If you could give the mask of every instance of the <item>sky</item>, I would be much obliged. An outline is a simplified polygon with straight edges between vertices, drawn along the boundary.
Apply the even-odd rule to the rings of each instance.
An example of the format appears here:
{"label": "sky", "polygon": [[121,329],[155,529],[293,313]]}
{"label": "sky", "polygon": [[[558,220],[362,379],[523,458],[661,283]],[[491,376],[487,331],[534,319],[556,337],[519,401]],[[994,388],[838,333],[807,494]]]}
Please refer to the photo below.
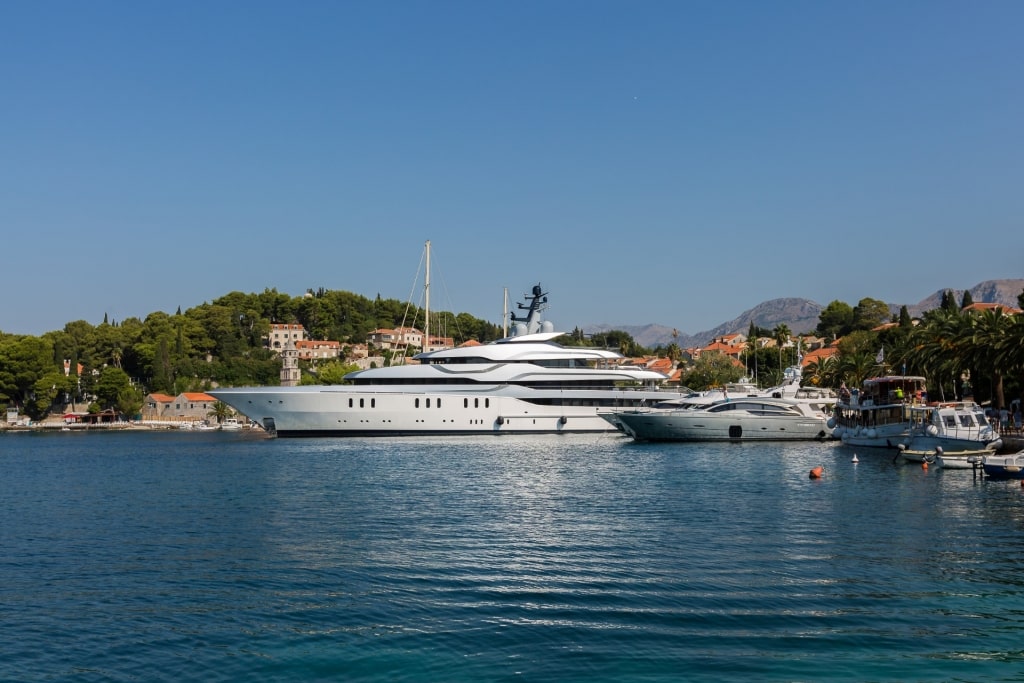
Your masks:
{"label": "sky", "polygon": [[608,0],[200,2],[0,1],[0,263],[6,288],[0,307],[0,332],[39,335],[79,319],[95,324],[198,306],[234,291],[301,294],[320,288],[421,303],[424,243],[431,241],[431,309],[465,312],[500,325],[506,290],[513,303],[539,282],[549,294],[549,318],[562,330],[599,324],[669,326],[689,335],[708,330],[769,299],[791,297],[854,305],[864,297],[911,305],[944,288],[965,289],[987,280],[1024,277],[1024,8],[1019,0],[809,1]]}

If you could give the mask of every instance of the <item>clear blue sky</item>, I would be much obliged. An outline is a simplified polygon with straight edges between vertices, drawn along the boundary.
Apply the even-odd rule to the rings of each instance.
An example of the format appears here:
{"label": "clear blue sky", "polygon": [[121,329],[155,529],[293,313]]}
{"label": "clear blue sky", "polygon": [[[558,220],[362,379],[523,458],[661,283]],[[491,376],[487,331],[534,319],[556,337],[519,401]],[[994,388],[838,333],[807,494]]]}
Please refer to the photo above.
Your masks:
{"label": "clear blue sky", "polygon": [[770,298],[803,297],[822,303],[876,298],[892,303],[915,303],[941,288],[968,288],[984,280],[1024,276],[1024,1],[737,1],[297,2],[39,1],[0,4],[0,264],[4,277],[0,331],[36,335],[79,319],[95,323],[193,307],[232,291],[259,292],[270,287],[294,296],[318,287],[408,300],[426,239],[433,243],[432,306],[501,322],[503,288],[515,299],[538,281],[552,294],[549,316],[561,330],[591,324],[663,324],[691,334],[709,329]]}

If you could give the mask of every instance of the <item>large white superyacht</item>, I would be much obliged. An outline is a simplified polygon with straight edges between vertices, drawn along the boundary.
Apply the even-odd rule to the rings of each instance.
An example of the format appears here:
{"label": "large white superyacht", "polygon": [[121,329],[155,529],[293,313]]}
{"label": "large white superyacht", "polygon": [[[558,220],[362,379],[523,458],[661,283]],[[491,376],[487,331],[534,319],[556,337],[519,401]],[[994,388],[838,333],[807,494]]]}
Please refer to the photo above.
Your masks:
{"label": "large white superyacht", "polygon": [[624,365],[624,357],[617,352],[600,348],[563,346],[553,340],[562,335],[540,316],[547,307],[547,295],[538,283],[520,307],[528,312],[520,318],[512,314],[512,335],[490,343],[421,353],[413,357],[419,363],[358,371],[346,375],[346,384],[279,387],[221,388],[207,392],[262,426],[269,433],[282,437],[327,436],[380,436],[607,432],[617,431],[599,412],[660,401],[672,395],[672,391],[660,388],[668,378],[662,373]]}

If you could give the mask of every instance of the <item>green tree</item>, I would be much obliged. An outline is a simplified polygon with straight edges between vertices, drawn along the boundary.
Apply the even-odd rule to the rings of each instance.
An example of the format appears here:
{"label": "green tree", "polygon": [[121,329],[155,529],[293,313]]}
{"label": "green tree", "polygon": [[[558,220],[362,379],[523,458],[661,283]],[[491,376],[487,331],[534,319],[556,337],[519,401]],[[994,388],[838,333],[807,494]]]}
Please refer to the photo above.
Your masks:
{"label": "green tree", "polygon": [[229,405],[221,401],[217,401],[212,405],[212,409],[207,414],[208,417],[214,417],[219,425],[227,418],[235,413]]}
{"label": "green tree", "polygon": [[347,364],[341,361],[331,361],[320,366],[318,376],[320,383],[328,385],[344,384],[344,377],[348,374],[359,370],[359,366],[352,364]]}
{"label": "green tree", "polygon": [[2,335],[0,339],[0,394],[19,405],[26,405],[29,400],[34,400],[34,395],[38,381],[56,371],[53,355],[53,344],[49,339],[24,335]]}
{"label": "green tree", "polygon": [[944,290],[941,298],[940,309],[949,312],[956,312],[960,310],[960,306],[958,304],[952,291],[950,290]]}
{"label": "green tree", "polygon": [[128,386],[121,389],[118,393],[114,406],[121,415],[131,419],[139,414],[144,403],[144,397],[141,392],[135,386]]}
{"label": "green tree", "polygon": [[778,369],[779,367],[779,377],[781,378],[783,369],[785,366],[783,358],[784,350],[790,341],[791,333],[789,327],[785,324],[779,324],[772,330],[772,336],[776,343],[778,348],[779,360]]}
{"label": "green tree", "polygon": [[853,329],[858,330],[871,330],[890,320],[891,316],[888,305],[884,302],[876,299],[868,298],[863,298],[853,310]]}
{"label": "green tree", "polygon": [[29,397],[24,404],[24,413],[34,420],[42,420],[48,415],[58,396],[66,391],[67,379],[62,373],[54,369],[37,380]]}
{"label": "green tree", "polygon": [[921,325],[911,331],[906,359],[912,373],[928,377],[930,395],[943,400],[954,396],[959,385],[958,379],[965,362],[964,342],[969,336],[969,319],[957,309],[939,308],[924,314]]}
{"label": "green tree", "polygon": [[833,300],[819,313],[819,321],[815,330],[816,334],[827,339],[836,339],[845,335],[852,331],[854,323],[854,310],[850,305],[838,300]]}
{"label": "green tree", "polygon": [[124,370],[109,365],[101,371],[96,385],[95,392],[98,401],[103,408],[116,408],[122,391],[132,388],[130,378]]}
{"label": "green tree", "polygon": [[731,357],[717,351],[700,354],[699,358],[695,360],[692,368],[682,380],[682,384],[697,390],[703,390],[708,388],[721,386],[727,383],[736,381],[742,376],[743,370],[735,364]]}
{"label": "green tree", "polygon": [[1011,317],[1005,314],[1002,309],[996,308],[969,314],[970,322],[970,336],[966,351],[963,355],[964,360],[973,361],[979,370],[990,374],[993,394],[992,401],[994,406],[1001,408],[1008,405],[1005,399],[1003,380],[1003,367],[999,362],[1007,360],[1007,356],[1000,351],[1004,348],[1004,341],[1013,329]]}

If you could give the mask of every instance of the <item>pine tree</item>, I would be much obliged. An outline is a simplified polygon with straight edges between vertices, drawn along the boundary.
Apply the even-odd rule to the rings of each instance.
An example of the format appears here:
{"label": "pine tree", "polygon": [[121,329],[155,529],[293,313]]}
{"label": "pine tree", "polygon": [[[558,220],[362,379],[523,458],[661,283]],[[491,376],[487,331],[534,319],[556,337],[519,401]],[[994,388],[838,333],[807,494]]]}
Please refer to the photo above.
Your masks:
{"label": "pine tree", "polygon": [[951,290],[945,290],[943,293],[940,308],[946,311],[959,311],[960,309]]}

